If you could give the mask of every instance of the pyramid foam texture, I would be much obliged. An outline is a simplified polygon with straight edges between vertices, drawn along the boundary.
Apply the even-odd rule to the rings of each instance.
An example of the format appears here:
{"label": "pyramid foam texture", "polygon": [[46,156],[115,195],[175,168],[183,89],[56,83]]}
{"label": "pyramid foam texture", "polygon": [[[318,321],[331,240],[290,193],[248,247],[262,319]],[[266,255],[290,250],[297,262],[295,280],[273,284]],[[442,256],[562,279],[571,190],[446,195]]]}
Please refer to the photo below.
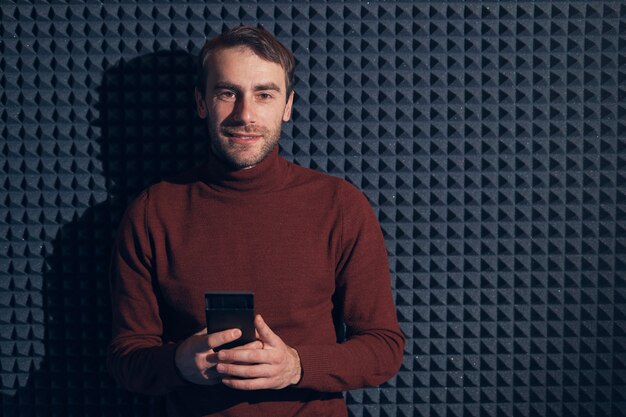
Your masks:
{"label": "pyramid foam texture", "polygon": [[398,317],[407,340],[403,365],[397,376],[382,386],[345,394],[352,417],[560,416],[626,416],[626,2],[537,1],[337,2],[306,1],[212,2],[73,2],[69,5],[2,1],[0,14],[0,416],[144,416],[154,401],[122,391],[109,379],[104,359],[110,324],[107,272],[111,240],[125,206],[143,187],[195,163],[206,153],[206,138],[192,106],[193,57],[206,39],[238,23],[260,24],[276,34],[297,56],[295,115],[283,131],[282,154],[292,161],[346,178],[366,192],[379,217],[386,240]]}

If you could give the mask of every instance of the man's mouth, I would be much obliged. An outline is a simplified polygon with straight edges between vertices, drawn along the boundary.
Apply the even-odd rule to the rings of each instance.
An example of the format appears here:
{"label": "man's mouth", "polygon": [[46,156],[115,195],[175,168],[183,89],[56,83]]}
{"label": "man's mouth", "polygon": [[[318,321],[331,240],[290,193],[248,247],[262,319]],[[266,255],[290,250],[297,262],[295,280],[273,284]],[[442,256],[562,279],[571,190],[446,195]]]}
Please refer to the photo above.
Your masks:
{"label": "man's mouth", "polygon": [[233,130],[225,130],[223,132],[225,136],[236,142],[243,143],[247,143],[255,141],[260,139],[263,137],[262,133],[256,132],[235,131]]}
{"label": "man's mouth", "polygon": [[255,134],[246,134],[234,132],[231,132],[227,133],[227,136],[232,137],[236,137],[244,139],[252,139],[261,137],[263,135]]}

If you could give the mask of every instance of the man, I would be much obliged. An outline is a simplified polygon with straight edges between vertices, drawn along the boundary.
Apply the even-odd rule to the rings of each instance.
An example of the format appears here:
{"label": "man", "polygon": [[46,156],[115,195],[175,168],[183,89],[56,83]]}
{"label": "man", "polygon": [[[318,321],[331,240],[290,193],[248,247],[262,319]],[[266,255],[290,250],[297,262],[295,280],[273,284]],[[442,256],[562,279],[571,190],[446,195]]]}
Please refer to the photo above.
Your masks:
{"label": "man", "polygon": [[[120,227],[112,263],[113,338],[109,351],[109,367],[117,382],[133,391],[166,396],[166,414],[174,416],[347,416],[342,391],[380,384],[395,374],[401,364],[404,343],[392,299],[384,240],[374,214],[363,194],[345,181],[289,163],[278,155],[278,143],[282,124],[290,119],[293,101],[294,55],[264,29],[242,26],[227,31],[206,44],[200,54],[199,76],[195,95],[198,115],[207,122],[210,144],[209,162],[176,178],[150,187],[130,206]],[[238,328],[206,335],[203,294],[208,291],[253,291],[255,298],[257,340],[236,349],[212,350],[241,336]],[[347,340],[337,343],[332,311],[340,311],[347,329]]]}

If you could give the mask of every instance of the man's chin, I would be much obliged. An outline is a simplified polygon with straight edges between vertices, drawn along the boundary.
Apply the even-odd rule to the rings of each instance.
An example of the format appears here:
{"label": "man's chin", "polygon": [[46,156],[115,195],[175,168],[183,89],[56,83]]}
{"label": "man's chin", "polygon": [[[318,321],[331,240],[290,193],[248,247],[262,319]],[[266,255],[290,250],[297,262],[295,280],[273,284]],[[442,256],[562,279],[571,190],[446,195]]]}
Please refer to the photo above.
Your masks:
{"label": "man's chin", "polygon": [[232,168],[236,170],[240,170],[247,169],[251,168],[257,165],[265,159],[269,153],[262,155],[255,155],[247,156],[227,154],[220,157],[220,159]]}
{"label": "man's chin", "polygon": [[223,147],[219,146],[212,146],[212,152],[216,157],[233,169],[238,170],[251,168],[262,162],[273,150],[278,145],[278,140],[274,141],[261,143],[257,142],[249,145],[235,144],[229,143]]}

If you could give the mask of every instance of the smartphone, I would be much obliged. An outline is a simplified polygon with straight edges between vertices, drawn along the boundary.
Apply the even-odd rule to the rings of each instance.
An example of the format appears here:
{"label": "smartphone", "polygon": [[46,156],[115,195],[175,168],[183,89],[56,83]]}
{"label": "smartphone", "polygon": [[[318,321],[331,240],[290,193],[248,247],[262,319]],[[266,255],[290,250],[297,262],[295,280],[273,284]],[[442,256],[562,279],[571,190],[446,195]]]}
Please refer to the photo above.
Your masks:
{"label": "smartphone", "polygon": [[242,336],[238,339],[232,342],[213,348],[214,352],[224,349],[228,349],[248,343],[255,340],[254,315],[254,296],[253,292],[207,292],[205,295],[205,305],[207,329],[207,333],[209,334],[229,329],[237,328],[241,330]]}

